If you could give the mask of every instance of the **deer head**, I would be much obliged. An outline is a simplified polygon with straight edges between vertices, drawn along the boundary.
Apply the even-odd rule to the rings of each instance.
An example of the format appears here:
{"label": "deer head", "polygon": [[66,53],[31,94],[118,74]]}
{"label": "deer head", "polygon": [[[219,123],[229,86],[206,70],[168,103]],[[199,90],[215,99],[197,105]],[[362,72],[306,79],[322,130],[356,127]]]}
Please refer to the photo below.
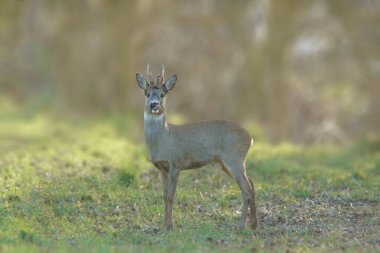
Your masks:
{"label": "deer head", "polygon": [[155,114],[159,115],[165,112],[167,95],[170,90],[173,89],[177,80],[177,76],[174,75],[165,81],[164,78],[164,74],[165,70],[163,64],[161,67],[161,73],[157,77],[157,83],[155,84],[151,73],[149,63],[147,66],[147,72],[148,80],[145,79],[142,74],[136,72],[136,79],[139,86],[144,92],[146,98],[145,103],[145,112],[151,114]]}

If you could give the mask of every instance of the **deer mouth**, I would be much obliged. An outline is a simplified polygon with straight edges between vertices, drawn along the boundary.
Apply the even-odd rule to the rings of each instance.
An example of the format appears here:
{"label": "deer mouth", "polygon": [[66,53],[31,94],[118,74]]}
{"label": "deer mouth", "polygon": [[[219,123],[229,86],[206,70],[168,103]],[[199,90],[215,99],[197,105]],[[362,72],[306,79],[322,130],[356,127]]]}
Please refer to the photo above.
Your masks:
{"label": "deer mouth", "polygon": [[154,102],[150,104],[151,112],[155,114],[159,113],[160,109],[161,108],[160,103]]}

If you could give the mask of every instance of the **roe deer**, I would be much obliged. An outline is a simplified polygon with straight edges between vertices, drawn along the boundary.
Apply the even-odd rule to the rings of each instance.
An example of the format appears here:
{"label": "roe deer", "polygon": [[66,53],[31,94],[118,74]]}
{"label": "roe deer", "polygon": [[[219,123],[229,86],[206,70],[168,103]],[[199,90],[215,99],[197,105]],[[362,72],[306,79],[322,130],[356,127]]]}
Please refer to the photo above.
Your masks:
{"label": "roe deer", "polygon": [[253,182],[246,176],[245,159],[248,151],[253,142],[253,140],[245,129],[229,121],[221,120],[213,120],[181,125],[174,125],[167,123],[165,118],[166,108],[166,100],[168,92],[174,87],[177,80],[176,74],[167,80],[164,80],[164,66],[161,67],[161,72],[157,78],[157,83],[155,84],[148,64],[147,68],[148,80],[145,79],[140,73],[136,73],[136,79],[139,86],[144,92],[145,96],[144,121],[144,128],[145,140],[147,147],[149,160],[160,170],[162,179],[165,208],[165,228],[169,231],[173,229],[172,216],[172,208],[178,177],[181,170],[199,168],[207,164],[219,164],[223,170],[225,172],[237,181],[243,196],[243,204],[240,224],[240,228],[245,228],[247,217],[248,207],[250,207],[250,216],[252,229],[256,228],[258,224],[258,219],[256,209],[254,187]]}

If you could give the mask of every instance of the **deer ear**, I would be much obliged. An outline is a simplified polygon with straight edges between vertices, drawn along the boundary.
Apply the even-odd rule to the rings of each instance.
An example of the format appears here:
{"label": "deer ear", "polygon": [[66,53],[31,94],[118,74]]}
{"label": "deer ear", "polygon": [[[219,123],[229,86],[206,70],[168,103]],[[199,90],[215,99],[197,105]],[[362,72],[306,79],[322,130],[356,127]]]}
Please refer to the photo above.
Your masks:
{"label": "deer ear", "polygon": [[144,89],[144,93],[147,89],[148,85],[147,81],[144,78],[140,73],[136,73],[136,79],[139,86],[143,91]]}
{"label": "deer ear", "polygon": [[166,90],[167,91],[168,91],[174,88],[175,84],[177,80],[177,76],[175,75],[171,77],[167,80],[166,80],[164,84],[163,84]]}

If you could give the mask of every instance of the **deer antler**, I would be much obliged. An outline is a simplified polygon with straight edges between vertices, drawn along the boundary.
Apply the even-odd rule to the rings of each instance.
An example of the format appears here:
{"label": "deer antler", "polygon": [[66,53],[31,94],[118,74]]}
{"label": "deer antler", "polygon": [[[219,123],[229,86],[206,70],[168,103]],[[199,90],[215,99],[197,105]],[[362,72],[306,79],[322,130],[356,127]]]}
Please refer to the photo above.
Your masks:
{"label": "deer antler", "polygon": [[145,71],[147,71],[148,79],[149,83],[153,83],[153,79],[152,74],[150,70],[150,66],[148,62],[147,66],[147,70]]}
{"label": "deer antler", "polygon": [[161,68],[161,72],[157,77],[157,84],[161,84],[161,86],[164,82],[164,71],[165,73],[164,65],[162,65]]}
{"label": "deer antler", "polygon": [[165,69],[163,63],[161,66],[161,75],[162,79],[161,80],[163,84],[164,81]]}

